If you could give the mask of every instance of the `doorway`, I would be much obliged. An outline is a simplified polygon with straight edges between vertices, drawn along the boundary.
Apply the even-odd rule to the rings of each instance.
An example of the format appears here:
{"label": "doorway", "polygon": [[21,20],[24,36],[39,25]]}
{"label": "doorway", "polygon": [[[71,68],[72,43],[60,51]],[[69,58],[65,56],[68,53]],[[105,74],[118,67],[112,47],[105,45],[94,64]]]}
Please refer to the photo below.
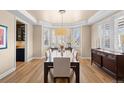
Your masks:
{"label": "doorway", "polygon": [[25,31],[26,33],[25,28],[25,24],[22,22],[18,20],[16,20],[16,62],[25,62],[25,47],[26,47],[25,43],[26,45],[25,40]]}

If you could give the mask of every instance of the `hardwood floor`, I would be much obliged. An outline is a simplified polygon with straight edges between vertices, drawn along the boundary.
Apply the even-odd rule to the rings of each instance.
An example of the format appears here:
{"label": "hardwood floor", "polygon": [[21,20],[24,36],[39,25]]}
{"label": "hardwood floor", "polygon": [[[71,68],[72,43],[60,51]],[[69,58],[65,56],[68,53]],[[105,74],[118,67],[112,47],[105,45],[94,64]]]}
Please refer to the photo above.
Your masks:
{"label": "hardwood floor", "polygon": [[[32,60],[32,61],[27,63],[21,62],[17,62],[17,68],[15,72],[14,70],[14,72],[3,79],[0,80],[1,83],[43,83],[44,72],[43,71],[43,60]],[[115,79],[113,78],[108,74],[95,65],[92,65],[91,67],[90,60],[89,60],[84,59],[80,61],[80,82],[83,83],[110,83],[115,82]],[[59,80],[56,82],[66,82],[66,80]],[[73,84],[74,82],[75,76],[73,76],[72,81]],[[52,82],[50,75],[49,76],[49,82]]]}

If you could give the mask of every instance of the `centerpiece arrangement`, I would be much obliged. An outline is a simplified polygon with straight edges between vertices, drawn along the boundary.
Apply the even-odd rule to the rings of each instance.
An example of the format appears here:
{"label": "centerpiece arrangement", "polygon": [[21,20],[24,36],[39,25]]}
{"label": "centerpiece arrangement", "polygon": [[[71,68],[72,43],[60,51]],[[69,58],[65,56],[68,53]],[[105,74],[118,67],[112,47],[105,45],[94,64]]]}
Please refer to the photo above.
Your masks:
{"label": "centerpiece arrangement", "polygon": [[63,56],[64,51],[65,53],[64,44],[60,44],[60,48],[59,51],[61,52],[61,56]]}

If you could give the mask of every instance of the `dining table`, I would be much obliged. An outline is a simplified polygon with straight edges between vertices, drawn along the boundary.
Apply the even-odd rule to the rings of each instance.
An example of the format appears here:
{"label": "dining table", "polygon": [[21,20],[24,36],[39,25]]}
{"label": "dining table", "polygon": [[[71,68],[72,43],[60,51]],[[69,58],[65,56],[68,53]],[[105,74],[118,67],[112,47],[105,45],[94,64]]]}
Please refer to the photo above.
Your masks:
{"label": "dining table", "polygon": [[80,64],[79,60],[76,60],[78,59],[74,57],[72,51],[68,50],[62,51],[55,50],[53,51],[47,51],[48,53],[47,58],[44,63],[44,83],[48,83],[48,74],[51,68],[53,68],[53,64],[54,60],[55,57],[59,57],[60,59],[60,57],[65,58],[70,58],[70,68],[72,68],[75,73],[75,82],[78,83],[80,82]]}

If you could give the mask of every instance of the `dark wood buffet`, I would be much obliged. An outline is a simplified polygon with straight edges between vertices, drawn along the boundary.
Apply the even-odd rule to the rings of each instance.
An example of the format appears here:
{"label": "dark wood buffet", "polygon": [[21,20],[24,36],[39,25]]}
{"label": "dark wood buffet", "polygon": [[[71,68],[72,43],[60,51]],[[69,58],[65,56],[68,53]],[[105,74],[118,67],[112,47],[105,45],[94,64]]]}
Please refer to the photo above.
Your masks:
{"label": "dark wood buffet", "polygon": [[93,63],[100,67],[100,68],[104,70],[110,74],[114,77],[115,77],[116,81],[118,82],[119,79],[124,79],[124,54],[116,52],[109,51],[101,49],[91,49],[91,64],[93,64]]}

